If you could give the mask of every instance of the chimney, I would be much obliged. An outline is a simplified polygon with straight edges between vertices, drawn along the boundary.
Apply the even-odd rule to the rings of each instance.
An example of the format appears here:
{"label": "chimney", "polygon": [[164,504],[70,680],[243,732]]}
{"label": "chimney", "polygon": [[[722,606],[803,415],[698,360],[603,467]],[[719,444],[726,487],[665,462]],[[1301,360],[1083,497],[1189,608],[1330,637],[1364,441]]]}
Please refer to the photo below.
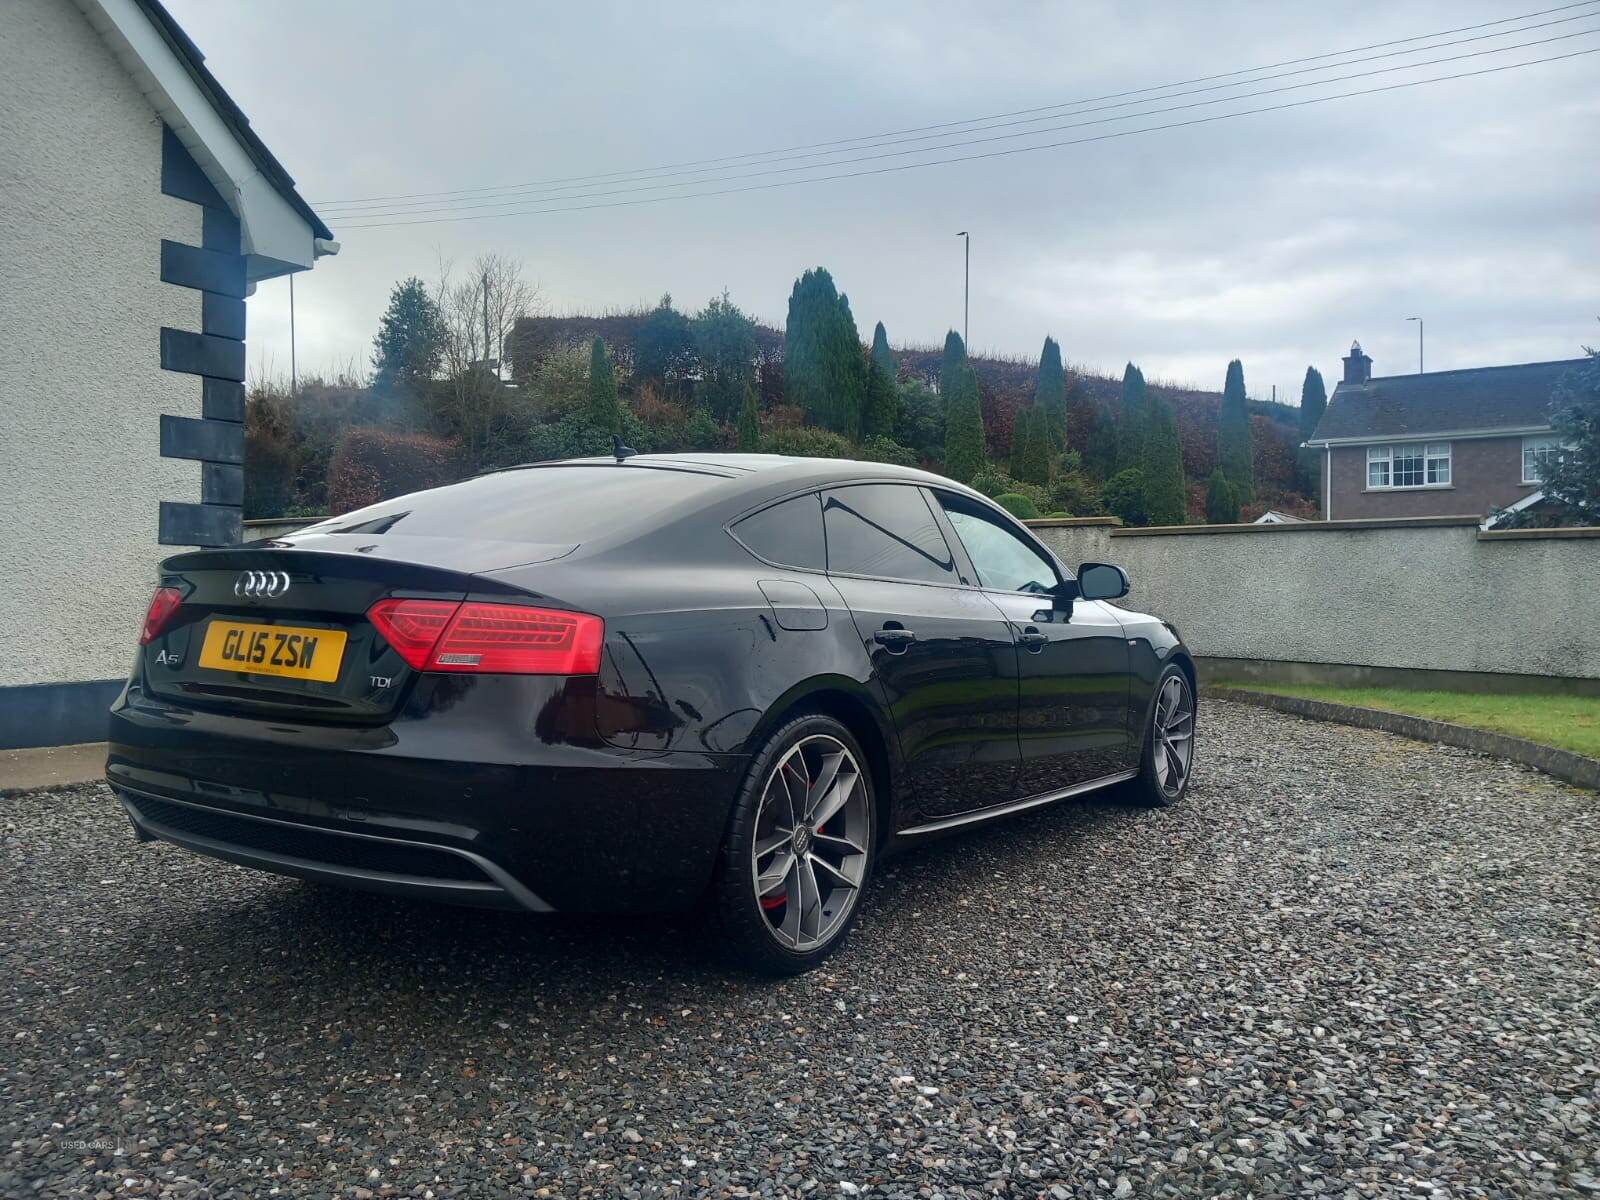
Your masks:
{"label": "chimney", "polygon": [[1372,359],[1362,351],[1358,341],[1352,343],[1350,353],[1343,358],[1344,367],[1343,382],[1349,384],[1364,384],[1371,380]]}

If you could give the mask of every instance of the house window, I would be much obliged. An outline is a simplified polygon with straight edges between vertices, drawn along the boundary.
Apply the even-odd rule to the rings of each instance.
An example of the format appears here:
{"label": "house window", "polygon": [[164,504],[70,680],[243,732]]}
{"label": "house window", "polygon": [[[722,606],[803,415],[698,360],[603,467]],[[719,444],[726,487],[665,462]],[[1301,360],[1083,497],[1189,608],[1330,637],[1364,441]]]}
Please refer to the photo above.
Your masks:
{"label": "house window", "polygon": [[1555,461],[1559,455],[1561,447],[1558,437],[1551,435],[1543,435],[1522,438],[1522,482],[1526,484],[1535,484],[1542,481],[1547,466]]}
{"label": "house window", "polygon": [[1367,456],[1367,485],[1369,489],[1440,487],[1450,485],[1451,479],[1451,443],[1401,443],[1391,445],[1369,446]]}

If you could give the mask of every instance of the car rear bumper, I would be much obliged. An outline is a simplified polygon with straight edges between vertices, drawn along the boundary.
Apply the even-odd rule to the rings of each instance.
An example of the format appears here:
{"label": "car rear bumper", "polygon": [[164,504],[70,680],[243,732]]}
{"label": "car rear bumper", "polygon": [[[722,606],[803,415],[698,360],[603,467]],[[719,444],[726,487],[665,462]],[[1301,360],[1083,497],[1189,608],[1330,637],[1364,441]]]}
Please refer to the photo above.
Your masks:
{"label": "car rear bumper", "polygon": [[553,908],[494,863],[469,851],[370,835],[331,830],[177,801],[118,785],[116,792],[141,838],[170,842],[193,852],[276,873],[365,890],[475,906],[547,912]]}
{"label": "car rear bumper", "polygon": [[473,905],[534,911],[636,912],[680,910],[694,905],[708,885],[744,760],[742,756],[620,750],[600,742],[546,741],[519,727],[515,697],[471,690],[415,719],[378,727],[307,725],[184,708],[130,686],[112,709],[107,778],[140,835],[255,868],[363,889]]}

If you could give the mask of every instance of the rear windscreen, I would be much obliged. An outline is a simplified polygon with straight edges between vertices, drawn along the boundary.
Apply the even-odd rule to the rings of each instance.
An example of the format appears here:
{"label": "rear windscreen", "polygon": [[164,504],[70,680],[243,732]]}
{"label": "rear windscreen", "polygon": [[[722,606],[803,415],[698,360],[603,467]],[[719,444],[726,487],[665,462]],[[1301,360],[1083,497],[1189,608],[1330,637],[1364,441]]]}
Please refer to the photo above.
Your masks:
{"label": "rear windscreen", "polygon": [[305,534],[392,534],[475,538],[536,543],[577,544],[636,525],[643,519],[727,483],[727,477],[679,470],[615,465],[545,467],[509,470],[382,502],[298,531]]}

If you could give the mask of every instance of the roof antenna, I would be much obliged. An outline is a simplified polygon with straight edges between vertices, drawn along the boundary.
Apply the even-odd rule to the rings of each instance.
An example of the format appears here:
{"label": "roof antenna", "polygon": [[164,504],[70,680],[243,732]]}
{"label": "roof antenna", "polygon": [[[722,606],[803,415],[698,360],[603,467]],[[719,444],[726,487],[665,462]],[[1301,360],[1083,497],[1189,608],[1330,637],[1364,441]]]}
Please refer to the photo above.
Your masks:
{"label": "roof antenna", "polygon": [[627,458],[638,453],[636,449],[624,444],[620,434],[612,434],[612,452],[617,462],[621,463]]}

